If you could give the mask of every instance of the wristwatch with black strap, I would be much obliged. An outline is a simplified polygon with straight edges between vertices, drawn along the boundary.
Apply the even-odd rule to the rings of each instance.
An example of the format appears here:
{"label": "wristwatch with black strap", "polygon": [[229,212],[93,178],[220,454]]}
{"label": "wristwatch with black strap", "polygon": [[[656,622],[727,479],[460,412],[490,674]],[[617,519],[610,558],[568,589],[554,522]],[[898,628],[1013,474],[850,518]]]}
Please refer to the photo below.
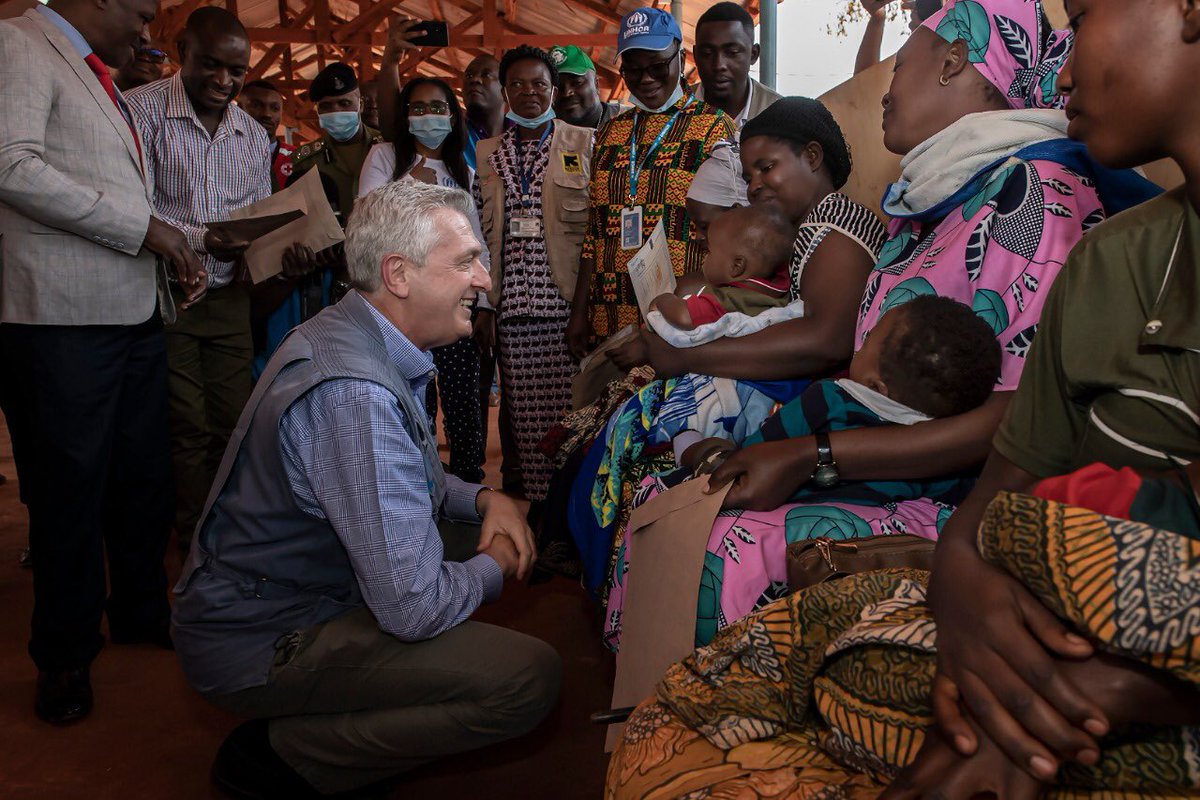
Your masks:
{"label": "wristwatch with black strap", "polygon": [[818,433],[814,436],[817,446],[817,462],[810,479],[816,486],[823,489],[832,488],[840,482],[840,476],[836,461],[833,456],[829,435],[825,433]]}

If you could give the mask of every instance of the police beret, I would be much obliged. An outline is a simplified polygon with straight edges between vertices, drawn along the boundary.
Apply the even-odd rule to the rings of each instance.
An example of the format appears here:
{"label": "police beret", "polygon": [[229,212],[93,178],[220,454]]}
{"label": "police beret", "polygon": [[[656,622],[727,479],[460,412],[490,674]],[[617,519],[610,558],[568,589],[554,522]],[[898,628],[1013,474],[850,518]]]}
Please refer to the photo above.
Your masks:
{"label": "police beret", "polygon": [[309,90],[309,97],[312,102],[317,102],[327,97],[343,95],[359,87],[358,80],[354,69],[345,63],[335,62],[322,69],[311,82]]}

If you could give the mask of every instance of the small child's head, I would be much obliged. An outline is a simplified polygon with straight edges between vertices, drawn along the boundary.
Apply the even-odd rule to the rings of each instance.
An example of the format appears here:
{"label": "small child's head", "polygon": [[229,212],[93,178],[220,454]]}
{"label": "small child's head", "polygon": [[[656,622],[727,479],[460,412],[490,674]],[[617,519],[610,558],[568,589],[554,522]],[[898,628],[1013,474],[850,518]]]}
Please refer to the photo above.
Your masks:
{"label": "small child's head", "polygon": [[937,296],[920,296],[887,312],[870,333],[850,364],[850,378],[900,403],[935,418],[954,416],[980,406],[993,390],[1001,370],[1001,351],[992,328],[968,307],[951,299]]}
{"label": "small child's head", "polygon": [[796,230],[783,212],[773,205],[735,207],[719,214],[711,221],[707,233],[709,250],[703,263],[703,271],[707,284],[718,285],[752,278],[769,279],[790,261]]}

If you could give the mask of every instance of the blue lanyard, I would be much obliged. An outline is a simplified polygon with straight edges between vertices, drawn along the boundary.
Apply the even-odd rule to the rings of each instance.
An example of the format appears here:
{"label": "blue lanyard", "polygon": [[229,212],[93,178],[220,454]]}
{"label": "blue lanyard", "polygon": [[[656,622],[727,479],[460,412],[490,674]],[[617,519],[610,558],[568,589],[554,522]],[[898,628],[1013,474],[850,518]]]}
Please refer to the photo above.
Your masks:
{"label": "blue lanyard", "polygon": [[[516,135],[516,140],[518,168],[521,185],[521,204],[523,209],[528,209],[532,204],[531,191],[532,175],[537,162],[535,157],[533,166],[526,170],[524,144],[520,137]],[[554,127],[552,120],[539,139],[534,153],[539,151]]]}
{"label": "blue lanyard", "polygon": [[686,103],[674,112],[649,148],[641,164],[637,164],[637,134],[638,112],[634,110],[630,149],[629,176],[629,194],[630,204],[636,201],[638,184],[640,175],[668,134],[679,115],[691,105],[695,98],[689,97]]}

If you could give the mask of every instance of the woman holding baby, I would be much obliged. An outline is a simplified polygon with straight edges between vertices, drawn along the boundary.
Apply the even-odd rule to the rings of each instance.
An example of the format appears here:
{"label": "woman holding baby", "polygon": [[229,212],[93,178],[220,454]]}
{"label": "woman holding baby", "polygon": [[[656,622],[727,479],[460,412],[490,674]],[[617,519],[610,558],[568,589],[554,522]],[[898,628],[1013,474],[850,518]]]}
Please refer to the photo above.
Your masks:
{"label": "woman holding baby", "polygon": [[[1039,3],[1020,0],[959,0],[925,23],[900,52],[891,88],[883,101],[885,145],[903,156],[903,173],[886,198],[890,234],[857,305],[853,349],[864,349],[887,313],[920,296],[941,296],[961,302],[989,325],[1000,352],[999,374],[992,391],[975,409],[925,413],[935,419],[794,434],[798,425],[766,423],[748,446],[733,452],[713,474],[713,485],[733,484],[709,539],[698,611],[697,644],[703,644],[719,629],[786,594],[786,545],[823,534],[837,539],[905,532],[933,540],[969,489],[1021,375],[1048,290],[1078,239],[1107,216],[1154,194],[1128,173],[1115,173],[1093,164],[1084,147],[1066,138],[1067,122],[1054,80],[1070,53],[1070,34],[1052,30]],[[782,324],[743,340],[730,339],[684,352],[690,368],[734,376],[761,365]],[[637,569],[636,557],[618,558],[609,597],[608,640],[617,645],[620,628],[621,585],[626,569]],[[892,386],[885,381],[868,394],[853,387],[854,399],[884,416]],[[810,481],[820,466],[837,476],[830,488],[818,488]],[[892,493],[862,492],[863,484],[892,486]],[[873,344],[893,348],[896,330]],[[779,418],[796,420],[804,416],[785,406]],[[655,367],[672,372],[650,345]],[[802,363],[789,377],[815,374]],[[683,458],[689,467],[704,444]],[[813,400],[803,396],[792,402],[802,407]],[[753,142],[743,143],[743,164]],[[787,364],[781,341],[778,361]],[[905,363],[891,366],[903,376]]]}
{"label": "woman holding baby", "polygon": [[[1195,3],[1071,0],[1075,49],[1057,87],[1069,98],[1070,133],[1104,164],[1126,168],[1165,156],[1182,165],[1187,184],[1103,224],[1075,247],[1053,286],[1039,282],[1044,305],[1018,388],[1004,397],[1005,412],[979,483],[946,525],[931,571],[894,569],[862,573],[809,588],[751,615],[669,670],[657,693],[630,718],[610,768],[607,797],[830,797],[896,800],[1192,797],[1199,788],[1195,740],[1200,711],[1193,572],[1200,555],[1196,414],[1200,402],[1194,305],[1200,235],[1195,93],[1186,89],[1200,63],[1200,10]],[[912,68],[971,61],[969,55],[1017,50],[1024,64],[1027,43],[1054,39],[1035,3],[958,0],[915,35],[902,53],[893,87],[919,77]],[[1058,144],[990,171],[1070,169],[1025,183],[1043,209],[1094,185],[1112,188],[1128,175],[1062,164],[1069,149]],[[859,355],[918,303],[924,296],[882,312]],[[855,479],[868,477],[869,446],[848,445]],[[1012,253],[1021,237],[999,238],[993,221],[987,247]],[[1013,212],[1000,191],[984,193],[993,215]],[[896,286],[920,276],[900,272],[879,279]],[[1054,73],[1023,66],[1013,79]],[[974,192],[960,219],[979,212]],[[1119,71],[1132,55],[1144,69]],[[938,432],[945,420],[912,427]]]}

